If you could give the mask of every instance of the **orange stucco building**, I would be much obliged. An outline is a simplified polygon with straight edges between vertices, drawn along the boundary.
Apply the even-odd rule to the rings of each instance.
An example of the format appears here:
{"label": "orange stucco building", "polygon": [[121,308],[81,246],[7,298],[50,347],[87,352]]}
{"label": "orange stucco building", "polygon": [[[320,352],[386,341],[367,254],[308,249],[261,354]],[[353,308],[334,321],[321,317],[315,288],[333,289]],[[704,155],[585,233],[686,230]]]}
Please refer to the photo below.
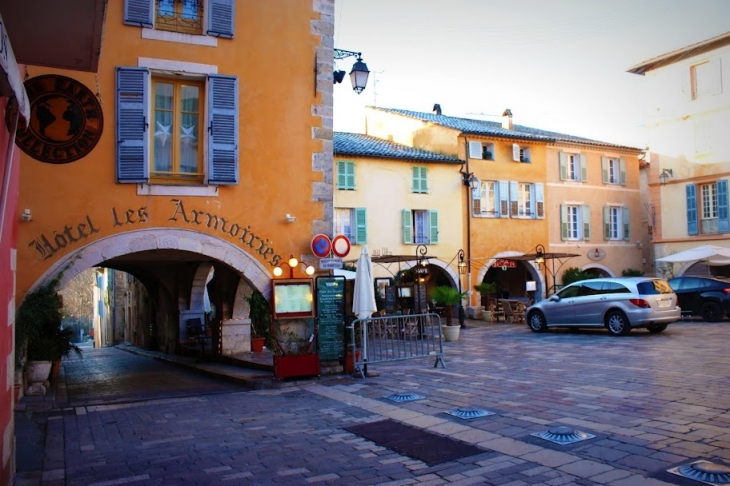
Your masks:
{"label": "orange stucco building", "polygon": [[224,353],[249,350],[247,297],[255,288],[268,296],[272,270],[291,256],[307,255],[313,234],[331,232],[333,0],[267,2],[219,0],[183,3],[125,1],[109,2],[104,23],[104,49],[96,72],[82,73],[29,65],[27,81],[35,122],[21,140],[20,209],[30,211],[31,220],[20,225],[18,236],[18,300],[28,291],[63,272],[62,284],[86,268],[101,266],[126,271],[140,280],[152,298],[148,314],[134,317],[132,342],[174,352],[186,339],[186,321],[202,317],[208,290],[223,337]]}

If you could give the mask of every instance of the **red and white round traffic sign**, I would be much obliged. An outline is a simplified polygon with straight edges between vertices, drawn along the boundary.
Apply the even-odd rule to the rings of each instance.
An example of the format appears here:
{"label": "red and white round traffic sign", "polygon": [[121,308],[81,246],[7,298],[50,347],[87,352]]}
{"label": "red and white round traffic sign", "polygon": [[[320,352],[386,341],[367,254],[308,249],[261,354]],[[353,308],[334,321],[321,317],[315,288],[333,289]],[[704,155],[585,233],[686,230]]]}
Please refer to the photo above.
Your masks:
{"label": "red and white round traffic sign", "polygon": [[332,251],[337,257],[342,258],[348,255],[351,247],[351,243],[347,236],[343,235],[338,235],[333,238],[332,243]]}
{"label": "red and white round traffic sign", "polygon": [[311,242],[311,247],[312,251],[316,256],[320,258],[324,258],[329,257],[330,253],[332,249],[332,243],[328,236],[323,234],[316,234],[313,238]]}

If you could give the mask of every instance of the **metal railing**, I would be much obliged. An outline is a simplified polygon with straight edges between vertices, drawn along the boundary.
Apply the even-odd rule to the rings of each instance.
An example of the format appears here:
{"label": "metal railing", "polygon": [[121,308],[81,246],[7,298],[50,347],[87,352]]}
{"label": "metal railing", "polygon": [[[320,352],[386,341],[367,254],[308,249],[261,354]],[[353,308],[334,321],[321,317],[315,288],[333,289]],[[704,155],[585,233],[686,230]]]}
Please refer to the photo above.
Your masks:
{"label": "metal railing", "polygon": [[445,369],[440,317],[434,313],[399,315],[367,318],[354,320],[346,329],[350,334],[350,341],[352,349],[353,369],[363,377],[367,376],[367,366],[372,364],[419,358],[431,357],[435,358],[434,368],[440,364]]}

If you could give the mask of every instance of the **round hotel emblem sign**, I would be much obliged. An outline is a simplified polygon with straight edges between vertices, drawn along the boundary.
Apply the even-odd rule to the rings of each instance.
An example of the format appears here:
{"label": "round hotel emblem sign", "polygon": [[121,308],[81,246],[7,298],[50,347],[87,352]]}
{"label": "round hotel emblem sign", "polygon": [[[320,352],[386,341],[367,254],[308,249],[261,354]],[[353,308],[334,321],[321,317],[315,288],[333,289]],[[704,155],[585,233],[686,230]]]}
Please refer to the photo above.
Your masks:
{"label": "round hotel emblem sign", "polygon": [[73,162],[87,155],[97,143],[102,133],[103,121],[101,106],[97,98],[86,86],[71,78],[58,75],[45,75],[28,79],[24,84],[30,102],[31,110],[30,122],[25,130],[19,131],[16,136],[16,143],[25,153],[42,162],[57,164]]}

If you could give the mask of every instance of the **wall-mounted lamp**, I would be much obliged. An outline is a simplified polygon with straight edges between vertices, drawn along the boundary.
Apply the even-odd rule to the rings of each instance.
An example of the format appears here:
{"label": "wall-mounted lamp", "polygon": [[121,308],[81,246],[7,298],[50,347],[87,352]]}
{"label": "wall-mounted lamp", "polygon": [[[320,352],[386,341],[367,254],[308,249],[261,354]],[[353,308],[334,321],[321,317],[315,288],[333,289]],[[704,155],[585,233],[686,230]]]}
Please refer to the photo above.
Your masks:
{"label": "wall-mounted lamp", "polygon": [[[291,256],[288,262],[283,262],[289,267],[290,273],[289,278],[294,278],[293,274],[294,268],[300,266],[298,259],[293,256]],[[315,272],[314,267],[310,265],[306,265],[303,261],[300,265],[304,267],[302,271],[307,275],[312,276]],[[283,274],[283,270],[280,266],[276,266],[273,271],[274,276],[279,277]]]}
{"label": "wall-mounted lamp", "polygon": [[470,189],[475,190],[479,187],[479,180],[475,177],[473,173],[462,172],[462,182],[464,186],[470,187]]}
{"label": "wall-mounted lamp", "polygon": [[636,243],[636,248],[638,249],[642,249],[643,247],[643,243],[639,240],[637,240]]}
{"label": "wall-mounted lamp", "polygon": [[21,216],[22,221],[26,222],[30,222],[32,219],[32,217],[31,210],[26,208],[23,212]]}
{"label": "wall-mounted lamp", "polygon": [[661,185],[665,185],[670,177],[673,177],[673,170],[671,169],[663,169],[659,177],[659,180]]}
{"label": "wall-mounted lamp", "polygon": [[[334,51],[334,60],[344,59],[350,57],[356,57],[357,59],[353,65],[350,74],[351,83],[354,91],[359,94],[365,89],[370,71],[369,71],[367,66],[362,60],[360,52],[349,51],[335,48]],[[342,70],[335,70],[333,73],[333,84],[337,84],[342,82],[346,73]]]}
{"label": "wall-mounted lamp", "polygon": [[296,221],[296,217],[291,215],[287,213],[285,218],[287,223],[293,223]]}
{"label": "wall-mounted lamp", "polygon": [[539,243],[536,247],[536,256],[534,262],[538,265],[543,264],[545,261],[544,254],[545,256],[545,249],[543,245]]}

